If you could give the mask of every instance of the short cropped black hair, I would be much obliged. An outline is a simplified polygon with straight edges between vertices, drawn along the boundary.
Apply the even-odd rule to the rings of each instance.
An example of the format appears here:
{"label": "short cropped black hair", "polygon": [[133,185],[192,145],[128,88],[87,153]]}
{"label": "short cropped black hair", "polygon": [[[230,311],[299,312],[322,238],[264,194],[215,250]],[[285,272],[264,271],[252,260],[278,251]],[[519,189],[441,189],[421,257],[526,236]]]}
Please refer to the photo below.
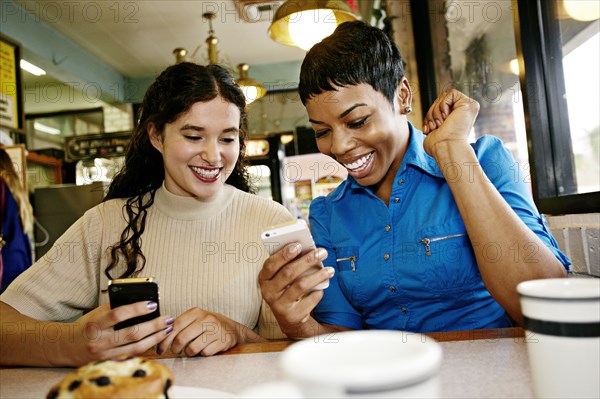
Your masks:
{"label": "short cropped black hair", "polygon": [[367,83],[375,89],[385,95],[392,105],[395,92],[404,74],[402,58],[397,47],[382,30],[361,21],[353,21],[340,24],[332,35],[312,47],[305,57],[301,67],[299,86],[299,92],[301,100],[304,105],[311,97],[326,91],[336,90],[335,86],[343,86]]}

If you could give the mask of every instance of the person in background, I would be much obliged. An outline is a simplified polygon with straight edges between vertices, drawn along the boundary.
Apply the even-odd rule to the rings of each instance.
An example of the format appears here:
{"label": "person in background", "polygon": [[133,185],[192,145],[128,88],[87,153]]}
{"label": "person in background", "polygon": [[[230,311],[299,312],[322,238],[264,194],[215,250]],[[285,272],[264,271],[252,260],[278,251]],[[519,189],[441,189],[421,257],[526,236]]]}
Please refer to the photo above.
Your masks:
{"label": "person in background", "polygon": [[9,284],[32,264],[32,256],[31,245],[29,237],[33,235],[33,223],[34,219],[33,212],[26,187],[23,186],[14,168],[13,162],[6,151],[0,147],[0,219],[1,223],[0,230],[0,249],[2,264],[0,276],[0,292],[4,291]]}
{"label": "person in background", "polygon": [[[307,53],[301,68],[299,91],[314,130],[319,150],[342,164],[348,171],[348,179],[326,197],[319,197],[311,203],[309,220],[317,249],[299,258],[300,248],[293,244],[270,257],[265,263],[259,275],[262,294],[272,309],[283,331],[290,337],[299,338],[338,331],[362,329],[385,329],[425,332],[509,327],[522,320],[516,285],[523,280],[566,276],[570,262],[558,248],[543,218],[537,211],[515,161],[499,139],[485,135],[472,144],[467,141],[480,105],[455,89],[442,93],[427,112],[422,133],[407,121],[412,95],[398,49],[381,30],[361,22],[348,22],[340,25],[332,35],[316,45]],[[299,278],[301,274],[321,261],[326,267],[319,272]],[[311,291],[314,286],[330,278],[330,287],[322,291]]]}
{"label": "person in background", "polygon": [[[280,334],[276,321],[261,297],[257,277],[261,264],[268,255],[260,242],[260,232],[268,226],[292,219],[287,209],[274,201],[251,194],[244,156],[246,134],[244,130],[245,97],[226,69],[215,65],[203,66],[191,63],[181,63],[167,68],[148,89],[143,100],[140,119],[127,151],[124,167],[111,183],[104,202],[90,210],[62,235],[48,253],[15,281],[0,298],[2,333],[0,363],[43,366],[77,366],[93,360],[140,354],[156,346],[159,355],[167,351],[190,356],[215,354],[240,343],[262,341]],[[145,301],[110,309],[107,292],[108,280],[134,276],[154,276],[159,282],[161,317],[114,332],[115,323],[155,311],[157,303]],[[32,331],[45,331],[51,328],[53,336],[29,334]]]}

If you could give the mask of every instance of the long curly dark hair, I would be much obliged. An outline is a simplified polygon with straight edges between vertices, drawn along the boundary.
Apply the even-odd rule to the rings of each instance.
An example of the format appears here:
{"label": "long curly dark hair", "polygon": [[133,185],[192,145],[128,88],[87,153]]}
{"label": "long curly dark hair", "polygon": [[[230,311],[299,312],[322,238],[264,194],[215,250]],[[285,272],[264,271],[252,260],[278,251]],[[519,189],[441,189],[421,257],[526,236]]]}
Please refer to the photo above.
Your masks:
{"label": "long curly dark hair", "polygon": [[[152,124],[162,136],[166,124],[172,123],[196,103],[209,101],[219,96],[237,106],[240,111],[240,152],[236,166],[225,182],[245,192],[252,192],[245,159],[246,118],[244,94],[234,82],[228,71],[217,65],[204,66],[187,62],[171,66],[164,70],[146,92],[141,107],[138,125],[134,131],[126,153],[124,167],[113,180],[103,201],[118,198],[127,198],[124,208],[128,225],[122,233],[119,241],[110,247],[111,260],[105,271],[105,275],[110,279],[127,277],[138,274],[143,268],[146,260],[141,250],[141,237],[145,229],[147,211],[153,204],[156,190],[162,185],[165,175],[162,155],[151,143],[147,128]],[[109,272],[117,267],[122,256],[127,268],[121,275],[113,277]]]}

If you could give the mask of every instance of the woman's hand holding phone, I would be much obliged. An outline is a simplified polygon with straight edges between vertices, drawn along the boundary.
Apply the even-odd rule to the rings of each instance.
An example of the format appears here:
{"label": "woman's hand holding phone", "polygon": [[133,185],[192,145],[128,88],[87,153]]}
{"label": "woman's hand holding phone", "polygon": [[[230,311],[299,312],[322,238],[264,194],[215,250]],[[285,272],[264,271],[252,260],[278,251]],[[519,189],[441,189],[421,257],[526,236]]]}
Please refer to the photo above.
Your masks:
{"label": "woman's hand holding phone", "polygon": [[169,316],[163,316],[119,330],[114,329],[116,324],[134,317],[141,316],[152,313],[157,308],[148,301],[142,301],[112,309],[107,303],[87,313],[72,324],[74,325],[72,338],[63,349],[77,360],[77,364],[84,364],[90,361],[112,358],[122,355],[134,356],[141,354],[164,340],[172,331],[173,318]]}
{"label": "woman's hand holding phone", "polygon": [[[286,245],[293,243],[299,243],[301,254],[305,255],[315,250],[315,245],[307,224],[304,220],[299,219],[293,220],[269,227],[261,233],[261,239],[266,249],[270,255],[285,249]],[[307,270],[299,275],[302,277],[312,273],[320,271],[323,267],[321,261],[317,261],[312,268]],[[326,289],[329,285],[329,279],[326,279],[312,288],[314,290],[321,290]]]}
{"label": "woman's hand holding phone", "polygon": [[112,309],[137,302],[144,301],[151,303],[153,308],[151,313],[131,318],[118,323],[113,328],[117,330],[147,321],[160,316],[159,303],[159,292],[158,283],[154,277],[135,277],[133,278],[126,278],[110,280],[108,284],[108,291],[110,303]]}
{"label": "woman's hand holding phone", "polygon": [[334,269],[329,267],[322,268],[322,262],[327,256],[327,252],[323,249],[313,249],[303,254],[303,248],[297,241],[286,245],[281,249],[270,256],[264,263],[259,275],[259,283],[263,297],[273,312],[283,332],[291,338],[313,335],[308,329],[317,328],[316,321],[309,316],[323,296],[323,290],[315,290],[315,287],[329,280],[334,274]]}

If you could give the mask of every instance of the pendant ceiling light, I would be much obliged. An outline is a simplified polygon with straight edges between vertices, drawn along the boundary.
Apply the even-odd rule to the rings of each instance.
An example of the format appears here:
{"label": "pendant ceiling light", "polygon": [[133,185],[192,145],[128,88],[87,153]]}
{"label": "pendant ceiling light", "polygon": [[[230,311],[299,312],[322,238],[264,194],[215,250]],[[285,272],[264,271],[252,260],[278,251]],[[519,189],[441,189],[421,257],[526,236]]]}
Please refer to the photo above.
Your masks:
{"label": "pendant ceiling light", "polygon": [[[248,64],[243,63],[238,66],[239,79],[236,82],[243,92],[246,99],[246,104],[249,104],[265,95],[267,91],[257,80],[253,79],[248,76]],[[233,74],[232,68],[225,62],[219,61],[219,56],[217,46],[219,39],[214,35],[214,31],[212,21],[217,15],[211,12],[203,13],[203,18],[207,19],[209,23],[209,35],[206,40],[208,60],[208,64],[218,64],[227,68]],[[187,61],[192,61],[196,52],[191,56],[192,60],[188,59],[186,49],[180,47],[173,50],[176,59],[176,63]]]}
{"label": "pendant ceiling light", "polygon": [[588,1],[580,0],[563,0],[563,6],[569,17],[575,20],[582,21],[589,21],[598,20],[600,17],[600,2],[597,0]]}
{"label": "pendant ceiling light", "polygon": [[342,23],[359,19],[357,15],[353,13],[347,3],[341,0],[287,0],[276,11],[268,31],[272,40],[285,45],[298,47],[307,50],[327,36],[331,35],[337,26]]}
{"label": "pendant ceiling light", "polygon": [[266,94],[266,90],[259,82],[252,78],[248,76],[249,65],[244,63],[238,65],[238,70],[239,78],[236,82],[245,94],[247,105],[254,101],[262,97]]}

